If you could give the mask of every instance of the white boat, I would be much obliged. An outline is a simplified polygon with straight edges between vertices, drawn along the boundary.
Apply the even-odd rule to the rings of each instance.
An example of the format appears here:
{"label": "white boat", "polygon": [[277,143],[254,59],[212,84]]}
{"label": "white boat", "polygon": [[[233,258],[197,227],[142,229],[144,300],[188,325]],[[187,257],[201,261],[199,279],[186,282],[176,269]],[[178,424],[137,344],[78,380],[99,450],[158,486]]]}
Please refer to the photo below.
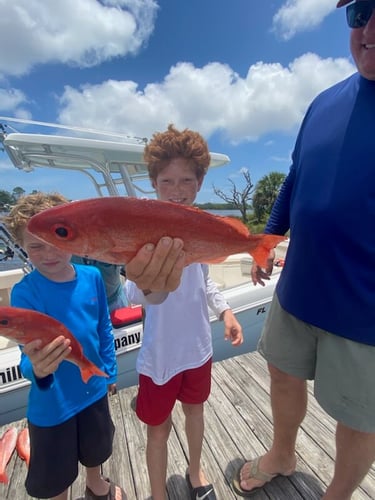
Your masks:
{"label": "white boat", "polygon": [[[96,132],[97,139],[81,137],[94,132],[54,125],[53,129],[60,128],[68,135],[7,132],[8,124],[18,120],[0,116],[0,139],[4,149],[15,168],[30,172],[37,168],[44,168],[47,176],[53,169],[72,170],[80,172],[93,183],[98,196],[126,196],[149,195],[153,192],[145,187],[149,175],[143,158],[145,139],[133,139]],[[211,321],[215,361],[254,350],[278,279],[277,270],[264,287],[254,287],[250,281],[251,256],[245,254],[231,255],[224,263],[210,266],[210,275],[221,289],[243,327],[245,341],[242,346],[235,348],[223,339],[223,325],[212,314]],[[4,338],[0,337],[0,425],[23,418],[26,410],[29,382],[23,378],[19,368],[20,351],[18,346]],[[137,321],[119,326],[114,325],[113,332],[118,364],[118,388],[128,387],[137,383],[137,374],[135,368],[136,357],[142,341],[143,330],[141,318]],[[0,227],[0,259],[9,261],[13,254],[16,265],[0,267],[0,306],[9,304],[10,289],[29,269],[26,255],[11,239],[4,227]],[[210,168],[223,166],[230,161],[228,156],[212,152]],[[280,244],[277,249],[278,257],[284,258],[287,244]],[[50,123],[28,122],[34,124],[51,127]]]}

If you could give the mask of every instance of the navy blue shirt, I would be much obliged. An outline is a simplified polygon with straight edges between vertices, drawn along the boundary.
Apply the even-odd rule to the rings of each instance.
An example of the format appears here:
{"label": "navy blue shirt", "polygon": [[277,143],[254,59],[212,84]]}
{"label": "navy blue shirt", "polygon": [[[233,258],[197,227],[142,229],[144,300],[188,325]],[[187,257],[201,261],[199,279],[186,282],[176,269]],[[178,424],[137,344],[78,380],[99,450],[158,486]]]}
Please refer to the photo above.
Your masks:
{"label": "navy blue shirt", "polygon": [[375,346],[375,108],[375,82],[367,80],[357,73],[320,94],[313,102],[307,112],[299,133],[293,154],[291,168],[278,197],[265,230],[266,233],[285,234],[290,228],[290,241],[285,264],[278,283],[276,292],[283,308],[301,320],[340,336]]}

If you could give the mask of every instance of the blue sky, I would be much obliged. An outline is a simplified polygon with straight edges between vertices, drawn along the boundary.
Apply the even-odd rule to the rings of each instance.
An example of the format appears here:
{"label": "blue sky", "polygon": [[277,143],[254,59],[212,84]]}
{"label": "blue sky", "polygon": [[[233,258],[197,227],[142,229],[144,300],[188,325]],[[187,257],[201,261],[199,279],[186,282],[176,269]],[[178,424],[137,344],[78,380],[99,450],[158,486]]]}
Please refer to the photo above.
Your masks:
{"label": "blue sky", "polygon": [[[349,31],[345,19],[345,9],[335,9],[335,0],[14,0],[0,0],[0,115],[104,130],[142,137],[150,137],[154,131],[164,131],[169,123],[199,131],[207,140],[211,151],[228,154],[232,161],[225,167],[209,171],[196,201],[221,201],[212,193],[212,184],[227,192],[232,180],[241,188],[242,169],[248,170],[254,183],[271,171],[288,172],[291,155],[299,125],[310,102],[320,91],[353,73],[355,69],[349,52]],[[26,190],[59,191],[72,200],[96,196],[87,180],[60,173],[46,174],[45,170],[28,174],[15,170],[5,155],[0,155],[0,189],[11,191],[18,185]]]}

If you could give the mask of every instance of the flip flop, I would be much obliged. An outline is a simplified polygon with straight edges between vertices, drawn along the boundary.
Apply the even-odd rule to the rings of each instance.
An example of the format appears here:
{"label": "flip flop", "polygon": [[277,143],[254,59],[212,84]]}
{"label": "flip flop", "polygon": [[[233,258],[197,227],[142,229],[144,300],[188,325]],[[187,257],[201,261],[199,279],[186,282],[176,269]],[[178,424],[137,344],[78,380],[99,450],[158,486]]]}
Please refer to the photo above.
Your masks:
{"label": "flip flop", "polygon": [[[240,496],[248,498],[252,497],[262,489],[263,489],[265,485],[271,481],[276,477],[283,474],[274,473],[276,474],[271,474],[260,470],[259,465],[260,461],[262,457],[258,457],[254,459],[244,462],[238,469],[232,481],[232,487],[235,492]],[[249,474],[246,480],[250,479],[254,479],[259,480],[265,483],[261,486],[255,487],[250,490],[246,490],[241,487],[241,473],[242,469],[246,464],[250,464]]]}
{"label": "flip flop", "polygon": [[90,488],[86,486],[85,495],[85,500],[127,500],[127,496],[123,489],[119,486],[114,484],[109,478],[105,478],[105,481],[109,483],[110,487],[108,494],[104,495],[95,495]]}

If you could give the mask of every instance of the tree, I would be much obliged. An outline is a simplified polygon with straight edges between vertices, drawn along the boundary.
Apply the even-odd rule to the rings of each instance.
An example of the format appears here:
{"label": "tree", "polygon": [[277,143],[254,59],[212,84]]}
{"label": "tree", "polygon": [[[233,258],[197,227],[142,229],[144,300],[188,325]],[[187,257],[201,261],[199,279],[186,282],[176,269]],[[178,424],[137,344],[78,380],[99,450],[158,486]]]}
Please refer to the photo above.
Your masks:
{"label": "tree", "polygon": [[0,190],[0,211],[4,210],[8,210],[11,205],[13,204],[14,200],[11,194],[8,192],[4,190]]}
{"label": "tree", "polygon": [[19,187],[15,187],[12,193],[15,199],[17,200],[22,196],[25,194],[25,190],[23,188]]}
{"label": "tree", "polygon": [[238,188],[232,179],[228,179],[231,184],[229,194],[225,193],[213,184],[213,190],[216,195],[223,200],[231,205],[235,209],[239,210],[241,214],[242,222],[247,223],[249,219],[248,214],[247,214],[252,196],[254,186],[251,180],[250,172],[244,168],[241,172],[245,181],[245,186],[241,189]]}
{"label": "tree", "polygon": [[256,185],[252,204],[255,218],[258,223],[264,222],[268,217],[271,212],[274,203],[277,197],[282,184],[286,176],[285,174],[278,172],[272,172],[264,176]]}

